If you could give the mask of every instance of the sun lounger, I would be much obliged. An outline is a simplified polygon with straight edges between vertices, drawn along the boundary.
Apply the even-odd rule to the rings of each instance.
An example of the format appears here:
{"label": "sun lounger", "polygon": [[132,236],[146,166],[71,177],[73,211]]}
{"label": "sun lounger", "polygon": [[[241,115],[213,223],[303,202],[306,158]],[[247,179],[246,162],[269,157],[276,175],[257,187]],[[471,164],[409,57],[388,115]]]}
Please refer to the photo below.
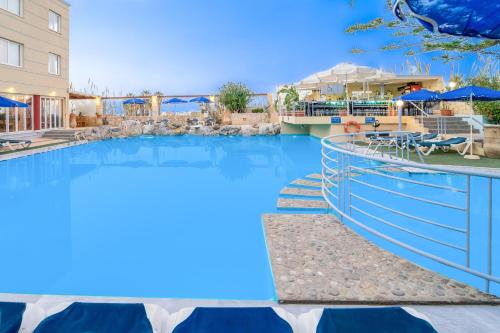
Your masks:
{"label": "sun lounger", "polygon": [[180,333],[219,333],[223,332],[242,333],[266,332],[281,333],[290,333],[295,332],[288,320],[294,321],[294,317],[280,309],[264,308],[191,308],[189,309],[184,309],[170,316],[167,332]]}
{"label": "sun lounger", "polygon": [[70,304],[70,305],[43,320],[35,329],[34,333],[64,333],[69,332],[76,333],[99,332],[142,333],[154,333],[154,321],[150,318],[156,315],[143,304],[115,304],[93,303],[77,303]]}
{"label": "sun lounger", "polygon": [[22,148],[24,149],[29,147],[30,146],[32,142],[28,140],[5,139],[0,139],[0,148],[8,148],[13,151],[14,150]]}
{"label": "sun lounger", "polygon": [[313,310],[299,317],[299,322],[302,327],[302,331],[307,332],[327,333],[328,332],[342,333],[359,332],[382,333],[398,333],[402,332],[411,333],[437,333],[426,317],[422,314],[410,308],[389,307],[387,308],[349,308],[323,309]]}
{"label": "sun lounger", "polygon": [[[426,156],[430,155],[433,152],[437,150],[448,151],[453,148],[457,150],[460,155],[465,155],[472,144],[464,137],[455,137],[445,140],[437,140],[435,141],[431,140],[418,142],[417,145],[426,149],[426,151],[421,152]],[[458,148],[463,145],[466,144],[462,151]]]}

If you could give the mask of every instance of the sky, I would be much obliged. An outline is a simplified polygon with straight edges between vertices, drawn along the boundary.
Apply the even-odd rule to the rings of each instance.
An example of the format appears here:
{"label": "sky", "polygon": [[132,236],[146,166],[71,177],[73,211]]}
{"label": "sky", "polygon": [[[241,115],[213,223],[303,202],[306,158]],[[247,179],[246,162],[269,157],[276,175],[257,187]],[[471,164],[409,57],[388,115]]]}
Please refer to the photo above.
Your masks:
{"label": "sky", "polygon": [[[345,61],[363,65],[400,71],[407,58],[398,53],[381,53],[375,51],[360,55],[353,55],[350,51],[353,46],[374,51],[388,39],[388,32],[382,31],[348,35],[343,31],[348,25],[379,16],[385,9],[385,0],[356,0],[353,8],[347,0],[70,0],[71,8],[70,47],[70,78],[74,88],[81,90],[88,87],[89,78],[97,85],[99,92],[109,88],[110,95],[124,94],[129,92],[138,93],[143,90],[160,91],[166,95],[215,93],[227,81],[244,82],[255,92],[274,92],[277,85],[295,82],[315,72],[323,70]],[[431,61],[431,56],[418,57],[424,63],[431,63],[431,74],[449,76],[450,66]]]}

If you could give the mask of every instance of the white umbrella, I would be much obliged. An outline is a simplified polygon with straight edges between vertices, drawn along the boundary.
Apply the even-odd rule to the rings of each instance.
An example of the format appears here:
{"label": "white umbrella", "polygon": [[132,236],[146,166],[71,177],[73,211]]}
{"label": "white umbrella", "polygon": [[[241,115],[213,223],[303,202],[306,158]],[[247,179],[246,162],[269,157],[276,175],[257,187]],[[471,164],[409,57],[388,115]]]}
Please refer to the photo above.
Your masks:
{"label": "white umbrella", "polygon": [[300,81],[295,84],[299,89],[312,89],[333,84],[344,84],[356,82],[363,82],[379,80],[387,78],[394,78],[396,75],[384,71],[366,66],[362,66],[349,63],[341,63],[329,69],[313,74]]}

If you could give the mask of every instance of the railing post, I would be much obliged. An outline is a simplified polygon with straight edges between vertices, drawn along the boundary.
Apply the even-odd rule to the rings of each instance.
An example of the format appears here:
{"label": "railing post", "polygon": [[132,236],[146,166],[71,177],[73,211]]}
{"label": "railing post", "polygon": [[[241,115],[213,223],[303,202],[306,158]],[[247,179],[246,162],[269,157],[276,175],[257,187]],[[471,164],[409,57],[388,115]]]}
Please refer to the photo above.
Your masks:
{"label": "railing post", "polygon": [[[488,178],[488,275],[492,276],[492,212],[492,177]],[[490,280],[486,279],[486,292],[489,293],[490,291]]]}
{"label": "railing post", "polygon": [[470,224],[471,216],[470,211],[471,183],[471,179],[470,175],[467,175],[466,188],[466,264],[467,268],[470,268]]}

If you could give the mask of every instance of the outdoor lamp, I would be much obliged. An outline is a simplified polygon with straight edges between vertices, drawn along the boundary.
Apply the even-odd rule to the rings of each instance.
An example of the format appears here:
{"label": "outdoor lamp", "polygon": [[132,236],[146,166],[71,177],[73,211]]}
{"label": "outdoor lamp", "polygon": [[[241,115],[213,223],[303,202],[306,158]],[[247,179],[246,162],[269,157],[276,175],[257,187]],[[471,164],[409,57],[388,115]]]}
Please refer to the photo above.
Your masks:
{"label": "outdoor lamp", "polygon": [[453,81],[449,82],[449,86],[452,90],[453,89],[457,86],[457,83]]}
{"label": "outdoor lamp", "polygon": [[404,104],[405,103],[401,100],[397,100],[396,103],[397,107],[402,107]]}

